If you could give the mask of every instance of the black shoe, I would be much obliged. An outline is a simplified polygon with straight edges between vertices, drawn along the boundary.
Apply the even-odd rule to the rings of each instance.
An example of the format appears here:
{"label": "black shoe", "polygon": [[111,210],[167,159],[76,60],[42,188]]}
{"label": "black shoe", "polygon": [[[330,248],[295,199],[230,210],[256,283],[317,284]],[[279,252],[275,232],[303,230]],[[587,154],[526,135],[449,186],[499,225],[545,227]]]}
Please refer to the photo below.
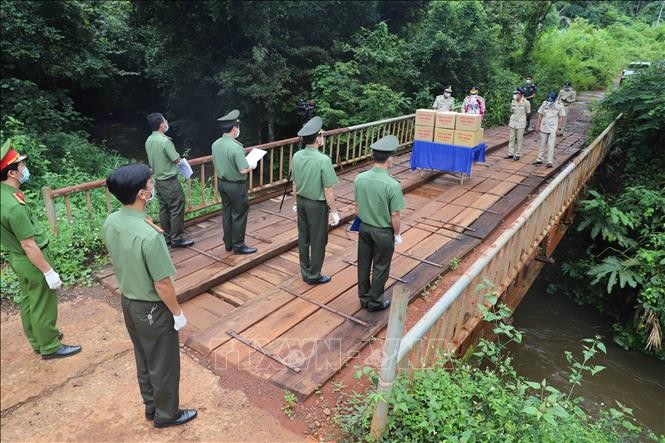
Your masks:
{"label": "black shoe", "polygon": [[514,156],[509,154],[504,157],[507,159],[509,159],[514,158],[512,157]]}
{"label": "black shoe", "polygon": [[320,278],[307,280],[306,282],[311,285],[323,284],[327,283],[331,281],[331,276],[322,275],[319,277]]}
{"label": "black shoe", "polygon": [[53,353],[45,355],[42,355],[42,359],[46,359],[65,358],[74,355],[78,353],[82,350],[82,346],[75,346],[62,344],[58,350]]}
{"label": "black shoe", "polygon": [[366,309],[370,312],[375,312],[382,311],[386,309],[390,306],[391,302],[390,300],[384,300],[383,304],[378,307],[374,308],[368,306]]}
{"label": "black shoe", "polygon": [[546,166],[548,168],[553,168],[553,164],[548,162]]}
{"label": "black shoe", "polygon": [[145,416],[146,420],[150,421],[154,420],[155,411],[150,412],[146,411],[145,414]]}
{"label": "black shoe", "polygon": [[171,242],[172,247],[177,248],[182,248],[194,245],[194,241],[190,239],[182,239],[180,240],[176,240]]}
{"label": "black shoe", "polygon": [[541,165],[543,162],[539,160],[537,160],[531,163],[534,165]]}
{"label": "black shoe", "polygon": [[157,428],[163,428],[171,426],[176,426],[184,424],[194,419],[197,415],[197,411],[194,409],[186,409],[184,410],[179,410],[179,416],[175,419],[170,421],[164,422],[158,422],[156,419],[154,422],[154,426]]}
{"label": "black shoe", "polygon": [[520,159],[520,155],[514,155],[513,158],[514,161],[518,161]]}
{"label": "black shoe", "polygon": [[[64,336],[65,335],[61,332],[60,332],[58,337],[61,342],[62,340]],[[40,351],[38,350],[34,350],[33,348],[33,352],[36,354],[40,354]]]}
{"label": "black shoe", "polygon": [[257,252],[257,248],[249,247],[245,245],[241,246],[243,247],[233,249],[233,253],[237,255],[241,255],[252,254]]}
{"label": "black shoe", "polygon": [[225,244],[225,250],[228,252],[232,251],[233,247],[232,249],[232,246],[226,246]]}

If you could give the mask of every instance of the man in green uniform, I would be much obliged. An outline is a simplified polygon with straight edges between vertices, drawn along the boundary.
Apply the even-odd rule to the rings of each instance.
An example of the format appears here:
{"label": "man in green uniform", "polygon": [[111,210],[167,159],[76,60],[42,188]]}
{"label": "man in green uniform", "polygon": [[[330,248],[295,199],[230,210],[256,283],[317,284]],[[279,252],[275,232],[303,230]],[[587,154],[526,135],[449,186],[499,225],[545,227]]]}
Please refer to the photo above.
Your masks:
{"label": "man in green uniform", "polygon": [[61,344],[62,335],[56,326],[57,316],[57,295],[55,290],[63,285],[58,273],[52,267],[52,257],[48,249],[49,240],[45,232],[35,224],[19,186],[29,179],[29,171],[24,161],[27,156],[18,154],[12,147],[12,140],[8,139],[2,146],[0,154],[1,159],[0,168],[1,173],[0,194],[0,242],[4,251],[8,252],[10,265],[17,274],[20,286],[20,295],[17,301],[21,309],[21,318],[24,331],[35,353],[40,353],[43,359],[61,358],[73,355],[81,351],[81,347]]}
{"label": "man in green uniform", "polygon": [[320,274],[325,255],[325,249],[328,238],[328,215],[330,209],[332,218],[332,226],[338,225],[340,219],[336,207],[333,187],[338,181],[330,158],[317,149],[325,144],[322,132],[322,121],[320,117],[314,117],[307,122],[298,133],[305,147],[293,156],[292,165],[293,186],[294,192],[297,196],[298,234],[300,267],[303,280],[310,284],[320,284],[329,282],[332,277]]}
{"label": "man in green uniform", "polygon": [[150,169],[146,165],[135,163],[118,168],[107,177],[107,188],[124,206],[108,216],[103,227],[105,242],[111,257],[122,298],[122,307],[125,324],[134,347],[138,381],[145,408],[146,419],[154,421],[154,426],[158,428],[182,424],[196,417],[197,413],[194,409],[179,410],[180,357],[177,331],[186,325],[187,321],[177,300],[172,280],[176,272],[169,255],[162,229],[154,224],[145,211],[146,205],[154,196],[155,188]]}
{"label": "man in green uniform", "polygon": [[239,110],[233,110],[224,116],[218,119],[224,136],[217,139],[212,146],[212,154],[215,171],[218,178],[218,187],[222,201],[223,237],[226,251],[232,251],[236,254],[251,254],[257,252],[257,248],[249,247],[245,244],[245,236],[249,207],[249,202],[247,184],[247,174],[256,167],[256,163],[249,165],[245,155],[249,150],[236,140],[240,133]]}
{"label": "man in green uniform", "polygon": [[[361,305],[369,311],[379,311],[387,308],[390,304],[390,300],[384,300],[384,290],[389,274],[394,246],[401,244],[400,228],[400,211],[406,207],[400,184],[388,174],[388,170],[392,165],[392,155],[399,145],[399,140],[394,135],[387,135],[377,141],[370,146],[373,151],[374,167],[358,175],[355,181],[355,198],[358,208],[358,215],[361,221],[359,232],[358,257],[358,289]],[[372,276],[370,284],[370,272]]]}
{"label": "man in green uniform", "polygon": [[547,167],[552,169],[553,165],[554,148],[556,143],[557,130],[560,134],[563,128],[562,125],[565,114],[564,106],[556,101],[557,93],[550,92],[546,101],[543,102],[538,110],[538,117],[535,126],[536,133],[540,133],[540,140],[538,157],[532,164],[537,165],[542,164],[544,159],[546,145],[547,147]]}
{"label": "man in green uniform", "polygon": [[149,164],[152,169],[160,208],[160,226],[165,232],[166,242],[174,247],[185,247],[193,245],[194,241],[184,237],[184,226],[185,196],[181,185],[178,179],[178,165],[181,160],[170,137],[164,135],[169,129],[168,123],[161,113],[150,113],[147,118],[152,133],[145,142],[145,147]]}

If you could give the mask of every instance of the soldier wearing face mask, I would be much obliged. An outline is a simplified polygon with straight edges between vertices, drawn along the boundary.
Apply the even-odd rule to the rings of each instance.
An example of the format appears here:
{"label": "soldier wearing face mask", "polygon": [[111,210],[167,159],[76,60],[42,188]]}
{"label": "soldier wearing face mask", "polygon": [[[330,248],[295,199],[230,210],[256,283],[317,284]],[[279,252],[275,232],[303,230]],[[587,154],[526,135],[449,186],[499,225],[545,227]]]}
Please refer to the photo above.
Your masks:
{"label": "soldier wearing face mask", "polygon": [[152,133],[145,142],[145,147],[149,164],[153,172],[157,197],[160,207],[160,225],[164,232],[166,243],[175,247],[185,247],[190,246],[195,242],[184,237],[185,194],[178,179],[178,166],[180,158],[171,139],[164,134],[169,130],[168,122],[161,113],[151,113],[147,117]]}
{"label": "soldier wearing face mask", "polygon": [[555,92],[550,92],[546,101],[544,101],[538,110],[538,118],[535,127],[536,132],[540,134],[540,140],[538,157],[532,164],[539,165],[543,163],[545,154],[545,149],[547,146],[547,162],[546,167],[553,168],[553,157],[556,140],[557,131],[560,133],[562,129],[563,118],[565,114],[564,106],[556,101],[557,96]]}
{"label": "soldier wearing face mask", "polygon": [[235,109],[219,119],[223,135],[212,144],[212,154],[215,171],[218,178],[218,187],[222,202],[223,232],[223,239],[226,251],[231,251],[235,254],[251,254],[257,252],[257,248],[249,247],[245,244],[245,236],[249,207],[249,202],[247,184],[247,174],[257,167],[257,163],[249,164],[244,154],[250,151],[236,140],[240,133],[239,111]]}
{"label": "soldier wearing face mask", "polygon": [[433,103],[432,108],[438,111],[453,111],[454,107],[454,103],[455,99],[451,96],[452,92],[451,86],[448,86],[444,91],[443,95],[438,95]]}
{"label": "soldier wearing face mask", "polygon": [[565,127],[567,122],[569,110],[569,106],[576,101],[576,91],[571,87],[571,82],[567,81],[559,92],[558,99],[560,103],[564,106],[565,110],[565,114],[563,118],[562,131]]}
{"label": "soldier wearing face mask", "polygon": [[[527,75],[524,84],[522,88],[524,92],[524,97],[529,103],[531,108],[533,109],[533,102],[535,98],[537,88],[532,79],[532,75]],[[527,119],[527,123],[526,127],[527,131],[530,130],[531,115],[529,115]]]}
{"label": "soldier wearing face mask", "polygon": [[62,283],[59,274],[52,268],[53,260],[48,248],[49,239],[47,233],[36,224],[23,194],[20,190],[21,185],[28,181],[30,174],[25,163],[26,155],[21,155],[13,149],[11,138],[2,145],[0,156],[1,160],[0,209],[0,241],[3,251],[7,252],[10,265],[17,275],[20,287],[20,294],[17,301],[20,306],[22,324],[29,343],[35,353],[41,354],[42,359],[62,358],[71,356],[81,351],[81,347],[61,344],[63,335],[56,326],[57,314],[57,296],[55,289],[61,287]]}

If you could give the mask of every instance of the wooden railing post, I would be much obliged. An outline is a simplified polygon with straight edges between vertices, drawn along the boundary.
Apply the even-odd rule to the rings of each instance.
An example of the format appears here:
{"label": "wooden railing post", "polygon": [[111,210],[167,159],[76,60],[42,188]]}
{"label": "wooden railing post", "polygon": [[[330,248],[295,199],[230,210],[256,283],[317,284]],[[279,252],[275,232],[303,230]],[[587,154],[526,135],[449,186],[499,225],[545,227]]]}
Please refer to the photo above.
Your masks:
{"label": "wooden railing post", "polygon": [[43,186],[42,190],[44,201],[47,218],[50,226],[51,231],[56,235],[59,235],[59,230],[57,216],[52,196],[52,190],[47,186]]}
{"label": "wooden railing post", "polygon": [[384,398],[390,395],[395,377],[396,377],[399,349],[401,339],[406,318],[407,307],[409,299],[409,290],[403,285],[397,285],[394,290],[389,316],[385,343],[377,390],[380,397],[375,408],[372,420],[370,433],[374,439],[379,440],[385,428],[388,411],[388,405]]}

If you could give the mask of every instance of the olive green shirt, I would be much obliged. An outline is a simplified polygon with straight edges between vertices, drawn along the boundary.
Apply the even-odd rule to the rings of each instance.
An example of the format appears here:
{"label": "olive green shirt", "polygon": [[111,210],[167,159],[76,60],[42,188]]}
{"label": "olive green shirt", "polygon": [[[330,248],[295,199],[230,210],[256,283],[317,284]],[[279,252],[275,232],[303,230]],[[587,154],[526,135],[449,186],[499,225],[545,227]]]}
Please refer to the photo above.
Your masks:
{"label": "olive green shirt", "polygon": [[212,146],[212,154],[214,167],[217,177],[230,181],[243,181],[247,179],[247,175],[239,172],[240,170],[249,168],[245,155],[243,146],[232,137],[225,134],[215,141]]}
{"label": "olive green shirt", "polygon": [[154,131],[147,139],[145,143],[145,147],[149,164],[152,170],[154,180],[165,180],[178,175],[178,168],[175,162],[180,158],[173,143],[169,137],[158,131]]}
{"label": "olive green shirt", "polygon": [[328,188],[338,183],[338,180],[331,159],[326,155],[322,153],[314,146],[308,146],[304,149],[299,151],[293,156],[292,165],[292,173],[293,179],[296,189],[297,195],[312,200],[325,201],[324,188]]}
{"label": "olive green shirt", "polygon": [[47,245],[49,241],[46,230],[42,227],[34,223],[31,212],[26,204],[23,204],[24,199],[21,192],[17,189],[5,183],[0,183],[0,242],[3,250],[13,254],[19,254],[26,255],[21,245],[20,241],[33,237],[38,247],[42,248]]}
{"label": "olive green shirt", "polygon": [[355,198],[358,208],[358,215],[362,222],[375,227],[392,227],[391,214],[404,209],[406,205],[400,184],[395,179],[391,177],[386,169],[377,167],[373,168],[358,175],[355,181]]}
{"label": "olive green shirt", "polygon": [[146,213],[129,208],[124,207],[107,217],[103,227],[104,239],[112,261],[121,293],[128,299],[147,301],[161,301],[160,297],[154,287],[154,283],[165,278],[175,276],[176,271],[169,255],[164,237],[160,229],[149,222]]}

